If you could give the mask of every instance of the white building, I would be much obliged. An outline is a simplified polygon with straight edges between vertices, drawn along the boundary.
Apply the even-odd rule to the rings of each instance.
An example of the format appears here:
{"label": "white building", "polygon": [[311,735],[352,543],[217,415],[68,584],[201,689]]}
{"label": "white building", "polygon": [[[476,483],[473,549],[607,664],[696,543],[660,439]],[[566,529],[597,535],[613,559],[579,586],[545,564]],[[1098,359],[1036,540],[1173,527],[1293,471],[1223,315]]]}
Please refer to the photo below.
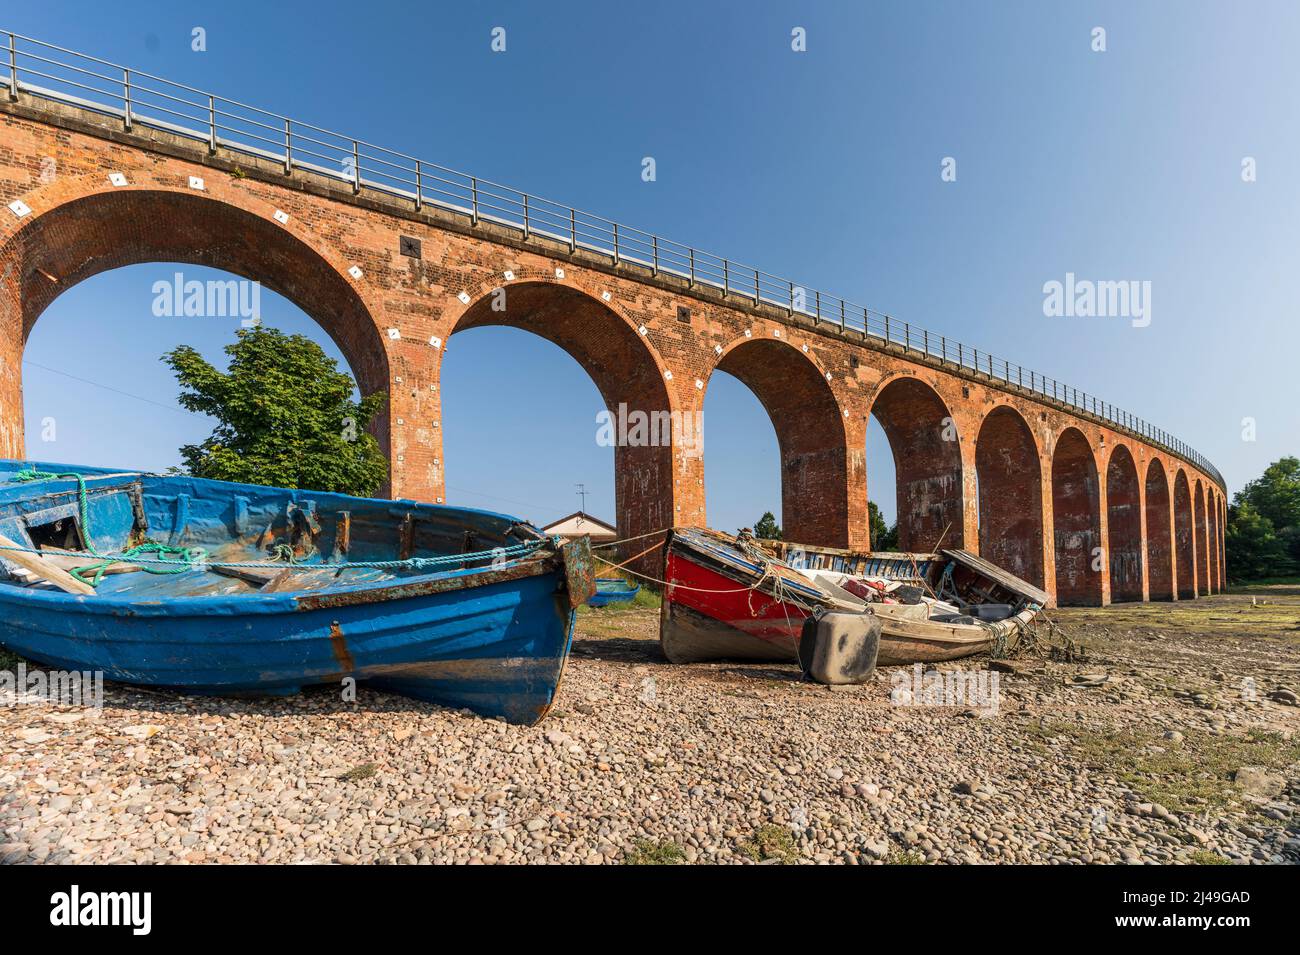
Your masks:
{"label": "white building", "polygon": [[590,537],[593,543],[601,543],[617,540],[617,529],[603,521],[579,511],[553,522],[542,529],[544,533],[567,539],[577,538],[585,535]]}

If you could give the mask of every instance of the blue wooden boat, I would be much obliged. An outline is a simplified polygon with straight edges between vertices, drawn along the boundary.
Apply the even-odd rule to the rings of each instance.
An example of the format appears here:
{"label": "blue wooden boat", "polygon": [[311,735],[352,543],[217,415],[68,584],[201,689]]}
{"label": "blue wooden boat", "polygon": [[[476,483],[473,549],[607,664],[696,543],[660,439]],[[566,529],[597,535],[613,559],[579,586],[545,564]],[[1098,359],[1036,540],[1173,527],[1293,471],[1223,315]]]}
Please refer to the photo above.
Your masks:
{"label": "blue wooden boat", "polygon": [[635,598],[640,589],[640,585],[633,585],[621,578],[596,578],[596,592],[588,601],[588,605],[594,607],[601,607],[612,603],[629,602]]}
{"label": "blue wooden boat", "polygon": [[544,717],[554,699],[570,646],[576,609],[595,592],[587,538],[564,543],[513,517],[479,510],[97,468],[0,460],[0,615],[0,644],[22,656],[59,669],[102,671],[106,679],[214,695],[289,694],[311,684],[340,684],[348,678],[411,697],[531,725]]}

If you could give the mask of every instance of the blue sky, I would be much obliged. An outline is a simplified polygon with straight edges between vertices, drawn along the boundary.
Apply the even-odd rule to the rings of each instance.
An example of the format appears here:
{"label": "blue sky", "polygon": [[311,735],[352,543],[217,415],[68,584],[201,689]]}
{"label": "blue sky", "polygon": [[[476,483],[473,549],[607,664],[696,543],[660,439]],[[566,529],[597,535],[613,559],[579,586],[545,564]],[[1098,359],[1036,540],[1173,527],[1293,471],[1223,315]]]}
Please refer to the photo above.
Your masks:
{"label": "blue sky", "polygon": [[[1279,456],[1300,450],[1297,299],[1289,287],[1300,270],[1299,5],[1291,3],[567,3],[258,5],[230,2],[9,5],[0,25],[585,208],[877,308],[1086,389],[1177,434],[1215,461],[1234,491]],[[176,270],[149,264],[105,274],[63,294],[38,322],[24,357],[29,456],[159,468],[178,461],[177,447],[207,434],[206,421],[175,409],[176,384],[158,356],[183,341],[218,359],[237,322],[153,317],[151,284]],[[613,454],[594,443],[598,393],[579,367],[555,346],[518,331],[474,330],[453,337],[443,370],[449,500],[514,511],[541,523],[576,508],[575,483],[586,483],[589,512],[613,516]],[[709,522],[730,530],[780,506],[775,433],[758,403],[738,381],[713,381],[704,415]],[[1042,286],[1070,272],[1087,279],[1151,281],[1151,325],[1136,329],[1128,319],[1045,318]],[[893,516],[892,461],[876,427],[867,445],[872,497]],[[263,293],[266,322],[329,340],[294,306]],[[545,381],[556,405],[539,410],[530,395]],[[656,158],[657,182],[641,181],[642,157]],[[507,52],[490,51],[494,26],[506,28]],[[791,51],[790,31],[806,28],[807,52]],[[957,159],[956,182],[941,181],[943,157]],[[191,51],[193,27],[206,29],[207,52]],[[1258,181],[1242,182],[1242,158],[1254,157]],[[1106,52],[1090,49],[1095,26],[1106,28]],[[1256,441],[1242,441],[1242,418],[1256,419]],[[55,418],[57,441],[41,441],[44,418]]]}

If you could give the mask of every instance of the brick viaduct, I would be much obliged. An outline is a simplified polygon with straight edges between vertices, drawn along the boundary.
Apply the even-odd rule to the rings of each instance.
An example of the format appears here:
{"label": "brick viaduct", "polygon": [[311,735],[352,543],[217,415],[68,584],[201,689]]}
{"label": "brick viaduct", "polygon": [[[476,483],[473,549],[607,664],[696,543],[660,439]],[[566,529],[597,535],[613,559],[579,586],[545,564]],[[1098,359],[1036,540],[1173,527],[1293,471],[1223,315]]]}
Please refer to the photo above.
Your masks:
{"label": "brick viaduct", "polygon": [[[503,324],[533,332],[563,347],[589,373],[610,408],[699,413],[715,369],[743,380],[768,410],[780,443],[783,522],[790,540],[853,549],[869,548],[865,443],[868,415],[875,414],[889,438],[896,464],[901,548],[967,547],[1041,585],[1062,604],[1185,598],[1218,591],[1224,584],[1225,491],[1208,472],[1137,434],[1013,384],[749,298],[494,223],[362,188],[155,129],[125,129],[119,119],[23,94],[0,101],[0,457],[24,456],[21,356],[33,324],[58,293],[89,277],[116,267],[156,260],[210,266],[262,282],[312,315],[339,346],[364,392],[386,388],[391,402],[375,433],[391,459],[391,494],[441,503],[445,496],[439,375],[447,343],[459,329]],[[676,524],[705,524],[704,456],[681,444],[616,448],[616,520],[624,537]],[[401,254],[400,236],[421,240],[421,258]]]}

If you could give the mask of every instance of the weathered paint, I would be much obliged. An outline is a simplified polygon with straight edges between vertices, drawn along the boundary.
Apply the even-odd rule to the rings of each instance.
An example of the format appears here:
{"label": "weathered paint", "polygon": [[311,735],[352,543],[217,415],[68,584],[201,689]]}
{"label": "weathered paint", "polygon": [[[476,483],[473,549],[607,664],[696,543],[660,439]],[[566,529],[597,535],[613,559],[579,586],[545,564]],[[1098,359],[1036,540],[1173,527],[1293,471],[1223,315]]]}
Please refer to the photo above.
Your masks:
{"label": "weathered paint", "polygon": [[[131,500],[139,503],[151,524],[165,523],[184,546],[206,548],[213,560],[241,562],[266,559],[266,553],[236,531],[240,525],[268,525],[267,548],[299,530],[351,528],[352,557],[363,562],[390,561],[404,548],[417,557],[460,555],[468,527],[484,550],[532,540],[540,547],[523,557],[493,560],[490,553],[442,570],[414,568],[325,568],[314,566],[339,547],[322,537],[318,551],[271,581],[226,576],[201,567],[169,576],[130,572],[105,578],[94,595],[74,596],[0,580],[0,643],[29,659],[65,669],[100,670],[109,679],[208,694],[283,694],[349,677],[410,696],[517,722],[535,722],[552,704],[571,641],[575,606],[591,593],[591,558],[585,538],[563,545],[508,516],[482,511],[154,475],[109,475],[101,469],[39,463],[39,470],[87,475],[91,538],[102,552],[119,552],[139,530]],[[75,480],[5,483],[21,462],[0,461],[0,532],[30,547],[29,529],[55,518],[77,521]],[[392,520],[395,506],[410,519]]]}

